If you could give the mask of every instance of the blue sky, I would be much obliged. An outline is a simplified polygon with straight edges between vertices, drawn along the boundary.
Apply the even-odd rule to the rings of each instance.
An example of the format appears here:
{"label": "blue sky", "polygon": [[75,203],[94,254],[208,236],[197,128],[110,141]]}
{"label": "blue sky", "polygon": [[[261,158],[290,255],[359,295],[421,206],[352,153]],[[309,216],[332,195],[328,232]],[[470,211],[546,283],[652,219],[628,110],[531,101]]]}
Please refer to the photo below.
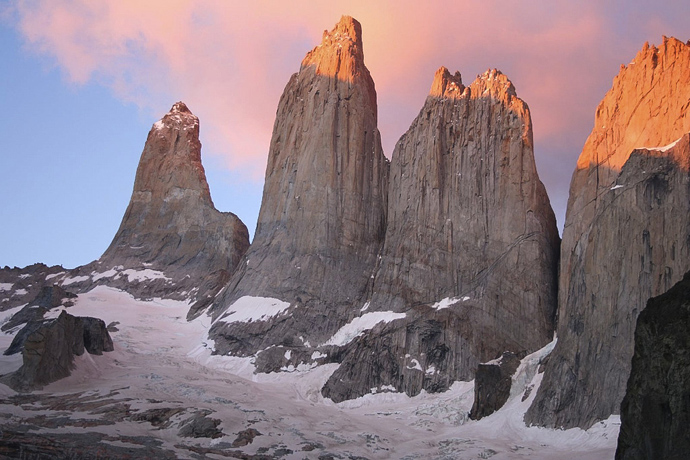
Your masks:
{"label": "blue sky", "polygon": [[266,158],[278,99],[291,74],[297,71],[306,52],[319,43],[323,29],[329,29],[346,13],[362,22],[365,60],[377,86],[380,128],[386,156],[420,110],[438,66],[461,71],[465,85],[489,68],[498,68],[510,78],[532,111],[536,164],[562,228],[570,178],[592,124],[596,107],[622,65],[631,61],[644,42],[661,43],[661,34],[689,39],[690,2],[594,1],[504,2],[499,0],[420,2],[407,1],[283,2],[272,0],[245,3],[210,0],[202,4],[188,0],[138,2],[133,0],[14,0],[0,4],[0,139],[0,266],[23,266],[37,262],[73,267],[98,258],[115,234],[131,194],[137,163],[151,125],[165,114],[173,103],[182,99],[200,119],[203,162],[217,209],[237,213],[253,234],[260,204]]}

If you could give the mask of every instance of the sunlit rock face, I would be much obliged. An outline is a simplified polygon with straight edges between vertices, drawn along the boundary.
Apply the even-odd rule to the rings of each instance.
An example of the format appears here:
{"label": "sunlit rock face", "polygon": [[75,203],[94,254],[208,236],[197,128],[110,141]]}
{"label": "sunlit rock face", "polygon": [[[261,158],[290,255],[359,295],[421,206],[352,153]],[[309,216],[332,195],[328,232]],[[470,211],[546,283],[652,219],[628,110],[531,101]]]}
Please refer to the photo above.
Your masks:
{"label": "sunlit rock face", "polygon": [[288,314],[272,320],[248,323],[218,322],[211,332],[220,353],[251,354],[277,344],[293,347],[307,343],[314,347],[325,342],[357,313],[364,302],[384,236],[389,163],[383,155],[377,123],[376,94],[373,81],[364,63],[360,23],[349,17],[343,17],[333,30],[324,33],[323,42],[305,56],[299,71],[291,77],[280,99],[270,147],[262,202],[254,240],[238,272],[214,305],[214,316],[222,315],[241,296],[255,296],[280,299],[293,305]]}
{"label": "sunlit rock face", "polygon": [[[247,228],[234,214],[217,211],[213,204],[201,159],[201,144],[199,140],[199,121],[183,102],[177,102],[161,120],[155,123],[149,133],[137,170],[132,197],[119,229],[110,246],[96,263],[87,266],[83,272],[95,270],[107,274],[98,280],[116,286],[119,278],[125,289],[147,297],[181,295],[203,301],[219,289],[227,280],[249,245]],[[125,269],[158,271],[160,276],[141,276],[146,281],[136,288],[131,281],[136,276],[117,275]]]}
{"label": "sunlit rock face", "polygon": [[690,267],[690,222],[688,218],[690,195],[688,172],[690,117],[690,46],[675,39],[666,37],[658,48],[646,45],[628,66],[623,66],[597,110],[594,128],[585,145],[572,180],[562,244],[559,288],[558,343],[548,363],[542,385],[526,418],[526,422],[553,427],[586,427],[619,411],[630,369],[635,321],[648,299],[669,289]]}
{"label": "sunlit rock face", "polygon": [[323,394],[335,400],[361,396],[373,388],[391,387],[415,396],[420,390],[443,391],[455,380],[471,380],[479,363],[489,361],[507,351],[520,353],[538,350],[552,339],[556,304],[557,263],[559,240],[554,215],[534,163],[531,121],[528,106],[518,98],[514,87],[506,76],[495,70],[486,72],[465,88],[458,72],[454,76],[443,67],[436,73],[429,96],[415,121],[398,142],[392,157],[385,242],[367,311],[405,312],[406,318],[389,323],[360,340],[326,384]]}

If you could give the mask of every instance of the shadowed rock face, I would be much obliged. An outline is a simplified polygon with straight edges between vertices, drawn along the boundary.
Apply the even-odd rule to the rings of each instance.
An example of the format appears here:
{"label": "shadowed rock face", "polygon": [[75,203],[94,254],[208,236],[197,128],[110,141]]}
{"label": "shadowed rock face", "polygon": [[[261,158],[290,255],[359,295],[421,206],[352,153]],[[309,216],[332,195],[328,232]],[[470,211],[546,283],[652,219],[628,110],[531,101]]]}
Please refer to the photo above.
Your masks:
{"label": "shadowed rock face", "polygon": [[690,117],[690,46],[674,39],[665,39],[660,48],[645,46],[627,67],[623,67],[597,110],[594,128],[585,145],[572,180],[562,244],[559,291],[558,342],[546,368],[543,382],[525,419],[527,423],[556,427],[587,427],[618,412],[630,370],[635,322],[647,299],[668,290],[690,267],[689,219],[690,187],[688,176]]}
{"label": "shadowed rock face", "polygon": [[[406,317],[376,332],[333,373],[322,393],[335,400],[364,395],[372,388],[389,385],[414,396],[422,390],[443,391],[455,380],[471,380],[478,364],[495,358],[505,351],[517,353],[536,351],[553,338],[559,240],[554,215],[534,163],[530,112],[506,76],[495,70],[486,72],[465,88],[458,73],[452,75],[443,67],[437,73],[425,105],[395,148],[391,163],[387,229],[381,259],[367,311],[405,312]],[[380,357],[387,354],[394,364],[382,365]]]}
{"label": "shadowed rock face", "polygon": [[690,271],[683,279],[664,294],[649,300],[646,307],[640,314],[637,321],[632,368],[625,395],[621,407],[621,427],[616,454],[616,460],[669,459],[685,459],[690,451],[690,435],[688,431],[690,418]]}
{"label": "shadowed rock face", "polygon": [[491,414],[503,407],[510,395],[512,380],[512,376],[520,365],[520,359],[513,353],[507,352],[502,355],[500,359],[492,362],[480,364],[477,370],[475,378],[475,397],[473,406],[469,414],[469,419],[478,420]]}
{"label": "shadowed rock face", "polygon": [[324,32],[323,43],[307,54],[298,73],[292,76],[280,99],[270,147],[262,204],[254,240],[238,272],[213,307],[214,315],[219,316],[237,299],[246,295],[278,298],[292,304],[291,314],[282,320],[249,323],[217,323],[211,332],[220,352],[251,353],[278,343],[323,342],[348,320],[353,305],[363,304],[384,236],[388,169],[388,163],[383,154],[377,124],[376,95],[373,82],[364,64],[360,23],[344,16],[332,31]]}

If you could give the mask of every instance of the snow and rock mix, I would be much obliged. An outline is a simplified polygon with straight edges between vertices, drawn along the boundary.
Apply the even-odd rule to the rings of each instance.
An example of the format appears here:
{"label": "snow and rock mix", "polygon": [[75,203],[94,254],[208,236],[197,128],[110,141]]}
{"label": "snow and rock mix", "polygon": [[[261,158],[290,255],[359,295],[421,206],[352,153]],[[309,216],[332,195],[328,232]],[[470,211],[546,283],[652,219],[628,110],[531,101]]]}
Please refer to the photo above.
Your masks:
{"label": "snow and rock mix", "polygon": [[[32,394],[20,394],[0,384],[0,399],[3,430],[0,436],[0,453],[12,456],[12,443],[24,442],[23,453],[74,454],[87,450],[115,459],[135,455],[163,458],[198,458],[202,456],[303,459],[330,456],[334,458],[459,458],[532,459],[565,458],[597,459],[612,458],[620,423],[614,417],[585,431],[577,429],[563,431],[524,426],[522,418],[541,381],[540,363],[553,347],[554,343],[523,359],[513,379],[511,397],[501,410],[477,422],[467,420],[473,400],[473,382],[457,382],[445,393],[431,394],[424,392],[413,398],[395,392],[379,392],[338,404],[322,397],[320,389],[339,365],[330,363],[303,371],[255,374],[252,359],[212,355],[213,344],[206,335],[212,321],[206,315],[187,322],[188,302],[159,299],[142,301],[116,289],[101,286],[81,295],[67,311],[73,315],[96,316],[110,324],[115,350],[102,356],[80,355],[72,375]],[[12,372],[22,364],[17,355],[0,357],[0,374]],[[12,340],[12,333],[0,333],[0,347],[6,348]],[[253,300],[265,312],[270,303],[265,299]],[[367,331],[353,325],[347,336]],[[252,309],[252,299],[243,299],[245,309]],[[386,319],[375,317],[369,323]]]}

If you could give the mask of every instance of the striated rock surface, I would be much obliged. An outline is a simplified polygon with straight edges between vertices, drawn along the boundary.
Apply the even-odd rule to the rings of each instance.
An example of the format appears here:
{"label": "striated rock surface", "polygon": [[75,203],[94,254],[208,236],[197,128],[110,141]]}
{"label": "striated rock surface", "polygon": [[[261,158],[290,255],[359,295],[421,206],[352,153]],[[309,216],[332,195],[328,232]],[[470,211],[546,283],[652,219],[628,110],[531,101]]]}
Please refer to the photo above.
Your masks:
{"label": "striated rock surface", "polygon": [[527,423],[556,427],[587,427],[618,412],[630,370],[635,322],[647,299],[666,291],[690,269],[689,172],[690,92],[690,46],[675,39],[665,39],[658,48],[645,45],[628,67],[624,66],[597,110],[594,128],[585,145],[572,180],[562,244],[559,290],[558,343],[547,365],[543,382],[525,419]]}
{"label": "striated rock surface", "polygon": [[648,301],[646,307],[639,315],[635,331],[634,352],[631,371],[621,409],[621,427],[616,454],[616,460],[669,459],[685,459],[690,451],[690,397],[690,271],[682,280],[665,293]]}
{"label": "striated rock surface", "polygon": [[76,317],[62,311],[56,319],[32,322],[28,323],[23,330],[17,333],[9,349],[22,350],[23,364],[16,372],[3,376],[1,381],[17,391],[32,391],[70,375],[74,365],[74,358],[83,354],[85,350],[91,354],[101,355],[105,351],[113,351],[113,344],[103,321],[97,318],[83,317]]}
{"label": "striated rock surface", "polygon": [[385,326],[378,336],[372,331],[332,375],[322,393],[336,401],[365,394],[372,389],[388,384],[411,395],[426,391],[444,391],[456,380],[471,380],[479,363],[489,361],[507,350],[514,353],[533,352],[551,341],[554,328],[559,240],[555,220],[544,186],[539,179],[534,162],[531,119],[527,105],[517,97],[515,88],[505,75],[495,70],[486,72],[465,88],[458,73],[452,75],[443,67],[435,75],[430,94],[418,116],[399,141],[392,156],[385,242],[367,310],[401,312],[406,316]]}
{"label": "striated rock surface", "polygon": [[360,23],[349,17],[343,17],[333,30],[324,32],[322,43],[306,55],[298,72],[291,77],[280,99],[269,152],[263,197],[254,240],[235,276],[213,306],[214,317],[237,310],[236,301],[245,296],[275,299],[290,305],[288,313],[260,321],[241,322],[230,319],[217,321],[209,334],[215,340],[217,353],[248,355],[278,344],[293,348],[309,343],[313,346],[324,342],[351,318],[353,306],[363,304],[373,274],[385,231],[388,163],[383,154],[377,123],[376,94],[373,81],[364,63]]}

